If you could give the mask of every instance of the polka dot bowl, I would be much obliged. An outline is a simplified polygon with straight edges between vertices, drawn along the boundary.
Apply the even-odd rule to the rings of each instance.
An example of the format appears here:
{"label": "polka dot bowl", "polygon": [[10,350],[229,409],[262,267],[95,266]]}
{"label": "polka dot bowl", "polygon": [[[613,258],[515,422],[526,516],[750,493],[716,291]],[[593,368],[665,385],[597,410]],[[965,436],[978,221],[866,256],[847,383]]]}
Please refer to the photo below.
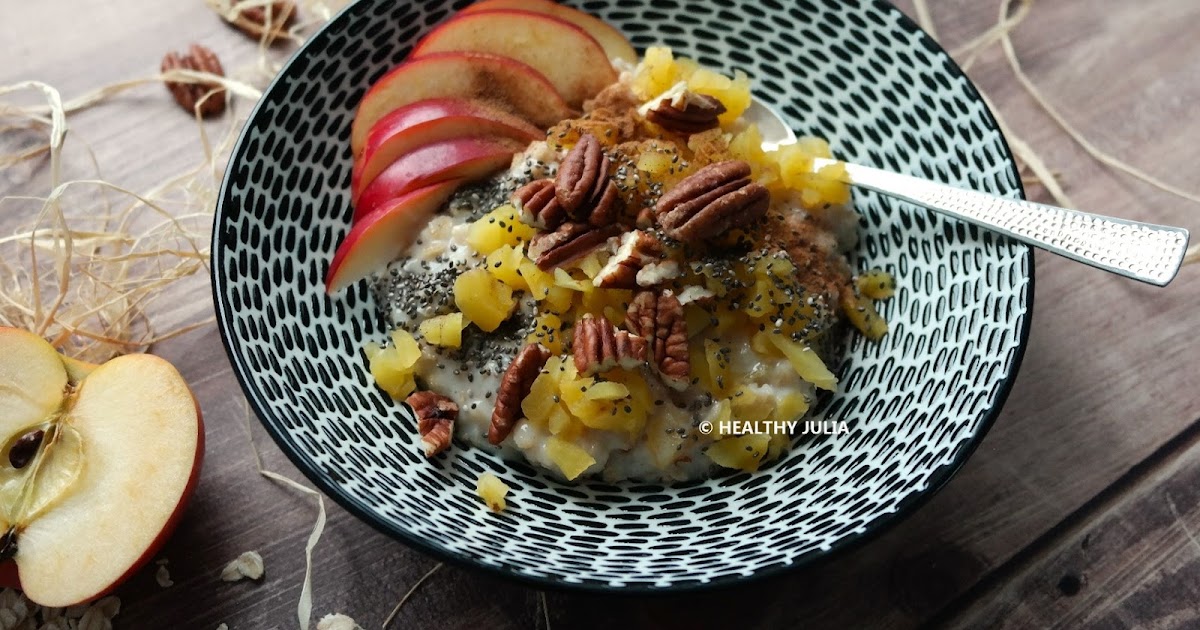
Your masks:
{"label": "polka dot bowl", "polygon": [[[233,151],[216,212],[212,271],[217,316],[231,362],[252,407],[278,444],[313,482],[348,510],[394,538],[437,556],[538,584],[593,590],[658,591],[701,588],[767,575],[822,559],[901,519],[950,478],[974,449],[996,417],[1017,372],[1028,335],[1033,291],[1031,250],[986,232],[870,193],[856,192],[855,204],[862,217],[856,264],[892,271],[900,288],[883,309],[892,331],[879,343],[851,340],[839,366],[840,387],[819,410],[829,420],[847,423],[847,433],[795,440],[793,450],[763,470],[677,485],[563,483],[529,466],[461,445],[429,462],[418,452],[412,415],[375,388],[364,366],[361,345],[386,333],[365,283],[330,298],[322,285],[334,248],[348,229],[351,158],[347,135],[356,105],[370,83],[403,59],[418,38],[466,2],[359,0],[304,44],[266,91]],[[902,14],[881,0],[725,0],[714,2],[591,0],[581,6],[622,29],[640,49],[659,42],[726,73],[739,68],[755,79],[755,97],[780,111],[797,133],[829,137],[838,157],[1012,197],[1022,196],[1019,178],[1005,141],[977,92],[943,51]],[[492,516],[474,494],[476,478],[489,470],[513,487],[506,512]]]}

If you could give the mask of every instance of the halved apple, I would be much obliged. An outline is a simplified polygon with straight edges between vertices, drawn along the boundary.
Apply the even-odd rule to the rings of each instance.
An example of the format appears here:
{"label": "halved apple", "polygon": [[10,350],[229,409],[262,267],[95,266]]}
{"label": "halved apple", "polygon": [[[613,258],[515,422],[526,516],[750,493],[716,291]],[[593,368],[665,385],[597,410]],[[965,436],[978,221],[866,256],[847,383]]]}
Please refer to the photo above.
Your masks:
{"label": "halved apple", "polygon": [[0,572],[4,585],[23,589],[29,600],[52,608],[86,602],[108,593],[152,558],[178,523],[197,482],[203,454],[203,426],[199,408],[185,381],[168,361],[149,355],[126,355],[97,366],[72,361],[70,370],[52,346],[34,333],[0,327],[0,454],[0,553],[5,565]]}
{"label": "halved apple", "polygon": [[601,45],[584,30],[564,20],[544,14],[511,10],[489,10],[459,15],[434,30],[417,44],[410,57],[416,60],[431,54],[458,51],[488,53],[509,57],[529,66],[545,76],[569,105],[576,108],[616,81],[618,76]]}
{"label": "halved apple", "polygon": [[411,192],[388,202],[369,215],[356,222],[335,253],[326,278],[326,293],[332,294],[368,276],[374,271],[383,267],[406,251],[426,224],[464,180],[457,179],[437,183]]}
{"label": "halved apple", "polygon": [[352,152],[356,159],[362,155],[370,129],[382,118],[394,110],[419,101],[435,98],[457,98],[483,101],[502,110],[512,113],[542,128],[547,128],[576,113],[563,99],[543,75],[527,65],[507,57],[473,52],[449,52],[429,55],[403,63],[373,84],[361,101],[352,124],[351,139]]}
{"label": "halved apple", "polygon": [[482,178],[511,163],[513,155],[524,147],[526,143],[504,138],[478,138],[468,137],[445,140],[420,147],[402,156],[377,175],[371,183],[363,189],[355,205],[354,221],[361,220],[391,200],[410,192],[441,181],[464,178],[470,180]]}
{"label": "halved apple", "polygon": [[610,59],[620,59],[631,64],[637,64],[639,57],[631,44],[620,31],[602,20],[582,11],[558,3],[551,0],[484,0],[470,5],[461,10],[460,14],[472,13],[489,10],[507,9],[525,11],[544,14],[564,20],[581,28],[594,38],[602,47]]}
{"label": "halved apple", "polygon": [[352,178],[352,199],[356,200],[366,186],[372,182],[379,173],[403,155],[423,146],[451,138],[478,137],[509,138],[526,144],[544,135],[542,131],[525,120],[480,101],[457,99],[428,99],[400,108],[383,117],[370,129],[361,158],[354,163]]}

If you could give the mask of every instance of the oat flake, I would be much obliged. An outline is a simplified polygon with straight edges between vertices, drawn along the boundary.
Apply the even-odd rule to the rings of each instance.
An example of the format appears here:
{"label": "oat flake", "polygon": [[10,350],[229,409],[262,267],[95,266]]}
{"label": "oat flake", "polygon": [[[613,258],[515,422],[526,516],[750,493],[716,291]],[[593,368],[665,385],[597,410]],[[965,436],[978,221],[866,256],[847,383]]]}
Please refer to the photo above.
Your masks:
{"label": "oat flake", "polygon": [[76,630],[112,630],[112,623],[110,619],[103,615],[102,611],[98,608],[94,606],[86,611],[80,620]]}
{"label": "oat flake", "polygon": [[81,604],[65,608],[44,608],[32,603],[18,591],[11,589],[2,589],[0,593],[0,630],[113,630],[112,618],[119,614],[121,605],[120,599],[114,596],[107,596],[91,604]]}
{"label": "oat flake", "polygon": [[338,613],[324,616],[317,624],[316,630],[363,630],[351,617]]}
{"label": "oat flake", "polygon": [[169,572],[166,566],[160,565],[155,575],[156,580],[159,585],[164,588],[172,586],[175,583],[171,580]]}
{"label": "oat flake", "polygon": [[260,554],[255,551],[249,551],[243,553],[236,559],[228,563],[221,572],[221,580],[230,582],[238,581],[244,578],[249,578],[253,580],[259,580],[264,574],[264,565]]}

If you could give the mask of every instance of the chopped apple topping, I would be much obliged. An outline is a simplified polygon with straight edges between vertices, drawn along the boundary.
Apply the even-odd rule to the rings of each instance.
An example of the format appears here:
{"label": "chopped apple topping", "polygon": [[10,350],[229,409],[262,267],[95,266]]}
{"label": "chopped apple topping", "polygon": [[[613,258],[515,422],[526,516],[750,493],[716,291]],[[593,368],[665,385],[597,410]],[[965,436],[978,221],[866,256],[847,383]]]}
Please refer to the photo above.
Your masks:
{"label": "chopped apple topping", "polygon": [[485,503],[492,512],[497,513],[503,511],[506,507],[506,503],[505,498],[511,488],[491,472],[485,472],[478,478],[476,490],[477,494]]}

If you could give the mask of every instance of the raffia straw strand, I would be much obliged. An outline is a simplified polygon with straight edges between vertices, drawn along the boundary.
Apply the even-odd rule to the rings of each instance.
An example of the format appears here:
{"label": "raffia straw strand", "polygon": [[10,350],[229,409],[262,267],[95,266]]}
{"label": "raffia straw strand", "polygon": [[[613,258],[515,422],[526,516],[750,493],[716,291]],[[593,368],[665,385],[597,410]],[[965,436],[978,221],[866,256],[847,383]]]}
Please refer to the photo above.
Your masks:
{"label": "raffia straw strand", "polygon": [[[67,132],[67,124],[60,93],[50,85],[35,81],[27,81],[8,86],[0,86],[0,96],[13,92],[33,89],[42,92],[48,107],[51,127],[48,140],[51,165],[51,185],[57,187],[61,176],[61,162],[60,149]],[[37,275],[32,275],[32,288],[34,307],[32,315],[33,323],[37,328],[35,332],[44,336],[46,318],[44,316],[40,281]],[[57,214],[61,219],[61,211],[54,202],[48,201],[39,214],[38,224],[50,210],[58,210]],[[37,251],[32,246],[29,251],[33,269],[37,268]],[[69,238],[64,241],[69,254]],[[55,304],[61,303],[61,293]]]}
{"label": "raffia straw strand", "polygon": [[[1034,177],[1021,179],[1023,184],[1030,182],[1040,183],[1058,204],[1067,207],[1073,207],[1072,203],[1060,184],[1058,175],[1048,167],[1037,153],[1011,128],[987,95],[982,89],[977,87],[980,94],[1020,164],[1032,171]],[[1002,14],[1001,21],[983,34],[974,38],[955,52],[952,56],[957,56],[965,52],[972,56],[969,61],[983,49],[998,40],[1002,33],[1006,33],[1019,24],[1026,17],[1031,0],[1023,4],[1022,9],[1010,17],[1007,13]],[[932,34],[933,22],[923,1],[913,0],[919,22],[924,29]],[[970,64],[964,64],[964,70]]]}
{"label": "raffia straw strand", "polygon": [[[1114,169],[1118,170],[1172,195],[1200,204],[1200,196],[1181,189],[1165,182],[1144,171],[1125,163],[1097,147],[1072,125],[1045,97],[1024,71],[1015,50],[1009,33],[1005,32],[1000,35],[999,41],[1014,75],[1024,88],[1045,111],[1077,144],[1098,161]],[[1009,14],[1012,0],[1002,0],[1000,11],[1001,20]]]}
{"label": "raffia straw strand", "polygon": [[538,592],[540,605],[542,611],[545,624],[545,630],[551,630],[551,625],[548,607],[548,603],[546,594],[543,590]]}
{"label": "raffia straw strand", "polygon": [[0,156],[0,168],[7,168],[29,159],[45,153],[51,149],[47,143],[46,145],[40,145],[12,154]]}
{"label": "raffia straw strand", "polygon": [[[173,69],[166,72],[151,76],[127,80],[103,86],[62,103],[61,110],[63,115],[79,111],[108,100],[119,94],[144,85],[160,85],[165,81],[194,84],[218,84],[233,94],[252,100],[256,100],[261,97],[261,90],[243,82],[211,73],[182,69]],[[53,112],[47,107],[14,107],[0,104],[0,115],[23,115],[30,116],[32,120],[41,120],[41,116]],[[0,89],[0,95],[4,95],[4,90]]]}
{"label": "raffia straw strand", "polygon": [[[195,119],[205,160],[198,167],[172,178],[143,195],[105,182],[102,178],[53,184],[51,195],[45,198],[10,196],[0,199],[0,203],[21,200],[38,202],[44,207],[33,227],[0,240],[0,246],[25,243],[30,269],[14,268],[0,260],[0,267],[13,290],[0,287],[0,322],[42,332],[59,346],[74,336],[79,357],[106,346],[118,354],[138,350],[160,341],[212,324],[212,318],[171,331],[155,333],[145,311],[150,295],[174,281],[208,269],[208,250],[197,245],[207,242],[207,229],[192,229],[180,223],[184,221],[203,221],[206,228],[211,211],[181,213],[168,211],[157,197],[169,193],[178,198],[169,202],[207,208],[213,191],[197,177],[209,170],[212,183],[220,180],[220,165],[216,157],[226,153],[236,137],[241,122],[234,118],[219,147],[213,147],[199,118]],[[0,114],[24,121],[4,128],[51,126],[46,150],[51,151],[52,164],[64,143],[58,140],[67,134],[54,128],[61,113],[63,122],[69,108],[82,109],[110,98],[119,92],[158,79],[145,79],[110,85],[63,103],[60,98],[47,97],[46,105],[38,107],[16,107],[0,102]],[[135,202],[121,214],[114,214],[107,194],[99,195],[104,212],[74,217],[68,222],[59,204],[69,187],[92,186],[131,197]],[[223,82],[236,94],[257,99],[258,90],[239,82],[201,73],[178,72],[159,76],[190,82]],[[46,250],[55,263],[57,291],[50,306],[42,299],[44,270],[38,250]],[[160,216],[164,221],[131,233],[134,211],[144,208]],[[190,245],[189,251],[154,245],[160,240],[176,239]],[[90,144],[80,139],[98,176],[101,168]],[[0,87],[0,94],[38,87],[29,83]],[[139,261],[149,264],[138,277],[127,275]],[[75,225],[98,222],[104,233]],[[177,266],[165,269],[163,263],[169,257],[180,261]],[[60,308],[66,306],[68,298],[73,301],[69,314],[60,315]],[[4,158],[29,159],[34,151]],[[112,356],[107,355],[87,357],[98,363]],[[84,322],[88,317],[96,317],[99,327]],[[33,295],[23,295],[22,286],[28,286]],[[116,254],[104,251],[115,247],[122,251]]]}
{"label": "raffia straw strand", "polygon": [[323,496],[315,490],[277,473],[264,469],[261,456],[253,439],[248,401],[243,398],[244,426],[248,442],[255,459],[256,467],[260,475],[306,494],[317,497],[318,513],[314,527],[305,545],[305,570],[301,593],[297,607],[297,616],[300,630],[308,630],[311,623],[312,601],[312,553],[324,530],[326,523],[326,513]]}
{"label": "raffia straw strand", "polygon": [[1033,5],[1033,0],[1023,0],[1014,14],[1003,16],[1000,22],[951,52],[952,57],[960,59],[959,64],[963,70],[969,70],[975,63],[982,52],[997,42],[1003,36],[1018,26],[1028,15]]}
{"label": "raffia straw strand", "polygon": [[390,613],[381,626],[382,630],[387,630],[388,627],[405,604],[424,582],[443,567],[445,563],[438,563],[415,582],[404,595]]}
{"label": "raffia straw strand", "polygon": [[917,18],[920,25],[933,39],[938,40],[940,39],[937,32],[936,27],[931,14],[925,0],[913,0],[914,7]]}
{"label": "raffia straw strand", "polygon": [[1069,208],[1074,204],[1062,188],[1053,172],[1044,162],[1040,156],[1019,136],[1009,127],[1005,119],[984,91],[980,88],[979,93],[985,104],[988,107],[1015,156],[1031,170],[1054,200],[1061,206]]}

